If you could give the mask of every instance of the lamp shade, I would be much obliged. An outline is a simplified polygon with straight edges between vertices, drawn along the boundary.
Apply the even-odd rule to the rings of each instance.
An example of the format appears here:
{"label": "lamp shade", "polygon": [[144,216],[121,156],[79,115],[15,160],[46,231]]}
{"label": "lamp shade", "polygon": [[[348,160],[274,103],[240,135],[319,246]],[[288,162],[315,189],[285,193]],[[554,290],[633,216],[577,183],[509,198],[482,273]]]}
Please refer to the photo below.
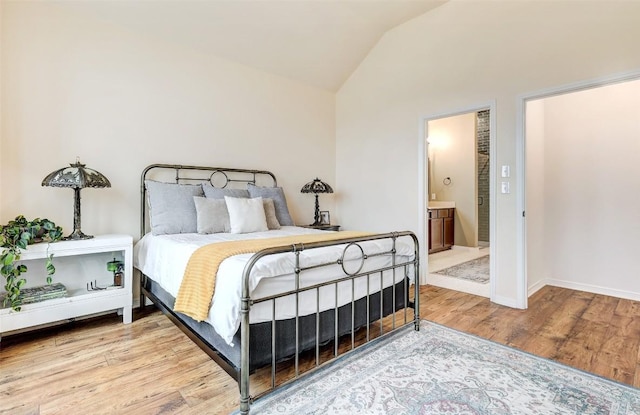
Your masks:
{"label": "lamp shade", "polygon": [[72,164],[66,167],[56,170],[45,177],[42,182],[42,186],[57,187],[82,188],[100,188],[111,187],[111,183],[104,175],[97,171],[86,167],[86,165],[82,164],[78,161]]}
{"label": "lamp shade", "polygon": [[107,178],[97,171],[86,167],[77,160],[76,163],[70,164],[70,166],[59,169],[51,173],[44,178],[41,186],[73,188],[74,192],[74,231],[63,239],[89,239],[94,236],[84,234],[81,229],[80,189],[85,188],[100,188],[111,187],[111,184]]}
{"label": "lamp shade", "polygon": [[301,193],[316,193],[314,194],[323,193],[333,193],[333,190],[331,186],[317,178],[312,181],[304,185],[301,190]]}

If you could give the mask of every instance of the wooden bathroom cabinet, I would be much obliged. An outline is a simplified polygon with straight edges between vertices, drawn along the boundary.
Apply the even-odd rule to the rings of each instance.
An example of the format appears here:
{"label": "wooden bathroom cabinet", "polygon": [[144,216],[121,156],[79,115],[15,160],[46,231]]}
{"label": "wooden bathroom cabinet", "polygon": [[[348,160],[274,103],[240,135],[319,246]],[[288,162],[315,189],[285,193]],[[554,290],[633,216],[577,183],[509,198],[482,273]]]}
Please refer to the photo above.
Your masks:
{"label": "wooden bathroom cabinet", "polygon": [[428,249],[429,254],[449,249],[454,245],[454,220],[455,208],[429,208],[428,211],[429,238]]}

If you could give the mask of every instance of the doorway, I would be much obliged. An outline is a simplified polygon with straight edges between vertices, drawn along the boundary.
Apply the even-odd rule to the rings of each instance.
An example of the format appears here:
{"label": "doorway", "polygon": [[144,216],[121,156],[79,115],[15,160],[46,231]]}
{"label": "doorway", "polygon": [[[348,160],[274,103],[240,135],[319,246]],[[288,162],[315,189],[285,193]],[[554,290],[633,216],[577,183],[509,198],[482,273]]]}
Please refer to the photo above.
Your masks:
{"label": "doorway", "polygon": [[640,172],[637,161],[640,143],[637,138],[640,133],[640,75],[634,77],[592,83],[527,98],[523,100],[523,129],[524,191],[523,210],[526,214],[523,236],[524,240],[523,283],[525,298],[546,285],[556,286],[635,300],[640,299],[640,284],[634,274],[639,264],[637,253],[640,247],[635,230],[640,230],[640,220],[637,213],[640,208],[640,200],[632,189],[637,188],[637,178]]}
{"label": "doorway", "polygon": [[[427,274],[424,281],[429,284],[483,296],[491,297],[493,283],[491,276],[495,257],[491,255],[492,213],[492,187],[493,167],[491,162],[494,145],[492,138],[494,134],[492,127],[494,118],[491,105],[475,109],[424,119],[424,164],[424,186],[422,192],[424,197],[424,227]],[[437,228],[443,215],[453,226],[452,246],[441,248],[432,241],[433,236],[442,239]]]}

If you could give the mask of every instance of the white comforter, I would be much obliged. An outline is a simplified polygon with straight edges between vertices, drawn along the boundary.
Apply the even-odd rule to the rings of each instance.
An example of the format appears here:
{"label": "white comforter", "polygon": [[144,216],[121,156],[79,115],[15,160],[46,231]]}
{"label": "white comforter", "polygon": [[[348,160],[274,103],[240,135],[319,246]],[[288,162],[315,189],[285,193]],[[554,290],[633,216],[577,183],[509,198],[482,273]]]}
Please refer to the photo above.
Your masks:
{"label": "white comforter", "polygon": [[[286,226],[278,230],[246,234],[221,233],[204,235],[196,234],[154,235],[146,234],[134,247],[134,266],[176,298],[189,257],[197,248],[211,243],[245,239],[266,238],[324,232],[305,228]],[[252,254],[243,254],[228,258],[221,263],[216,280],[215,292],[207,320],[228,344],[232,344],[232,339],[240,324],[240,307],[244,266]],[[250,289],[252,300],[294,289],[295,281],[293,272],[295,258],[292,253],[267,256],[257,262],[250,275]],[[320,289],[320,301],[318,305],[315,290],[302,293],[299,300],[299,315],[305,315],[335,307],[336,300],[335,285]],[[343,255],[344,245],[304,251],[300,254],[301,267],[305,267],[335,261]],[[345,275],[338,264],[301,272],[301,287],[307,286]],[[351,301],[353,291],[355,299],[365,296],[367,284],[366,277],[356,280],[352,291],[351,282],[340,282],[338,289],[338,307]],[[272,303],[268,301],[253,305],[250,314],[251,323],[272,321]],[[276,300],[276,319],[282,319],[295,317],[295,296]],[[391,240],[362,242],[365,255],[390,250]],[[380,285],[389,286],[392,282],[392,273],[385,273],[384,279],[378,273],[369,277],[369,292],[373,293],[380,290]],[[353,247],[347,250],[345,267],[351,273],[359,267],[361,255],[359,249]],[[412,245],[399,240],[396,246],[398,256],[396,262],[403,262],[414,255]],[[369,270],[391,264],[391,256],[378,256],[366,260],[364,270]],[[402,272],[396,271],[395,282],[401,281],[404,276]]]}

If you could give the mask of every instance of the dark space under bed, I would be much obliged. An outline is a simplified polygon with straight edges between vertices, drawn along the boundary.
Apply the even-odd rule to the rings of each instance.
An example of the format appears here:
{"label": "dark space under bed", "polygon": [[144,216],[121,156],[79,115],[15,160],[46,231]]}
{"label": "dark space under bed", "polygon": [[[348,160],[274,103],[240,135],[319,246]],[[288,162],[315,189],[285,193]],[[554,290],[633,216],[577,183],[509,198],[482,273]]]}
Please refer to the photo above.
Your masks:
{"label": "dark space under bed", "polygon": [[[143,288],[147,296],[166,314],[195,342],[231,375],[237,379],[240,368],[240,329],[234,336],[234,346],[229,346],[208,323],[198,322],[183,314],[174,312],[173,307],[175,299],[154,281],[143,276]],[[250,324],[250,374],[257,369],[272,364],[271,340],[272,322]],[[276,361],[278,362],[291,358],[295,355],[295,318],[276,321]],[[316,340],[316,314],[299,317],[299,347],[301,351],[315,348]],[[319,337],[321,346],[328,343],[335,338],[335,310],[331,309],[320,313]],[[340,336],[351,334],[351,302],[338,308],[338,330]],[[408,301],[410,282],[405,278],[406,285],[402,281],[395,284],[395,310],[404,308],[405,297]],[[366,306],[366,296],[355,301],[355,329],[364,327],[367,319]],[[369,324],[380,319],[380,292],[369,295]],[[393,308],[392,287],[384,288],[383,303],[385,316],[391,314]],[[181,327],[181,323],[189,328]]]}

